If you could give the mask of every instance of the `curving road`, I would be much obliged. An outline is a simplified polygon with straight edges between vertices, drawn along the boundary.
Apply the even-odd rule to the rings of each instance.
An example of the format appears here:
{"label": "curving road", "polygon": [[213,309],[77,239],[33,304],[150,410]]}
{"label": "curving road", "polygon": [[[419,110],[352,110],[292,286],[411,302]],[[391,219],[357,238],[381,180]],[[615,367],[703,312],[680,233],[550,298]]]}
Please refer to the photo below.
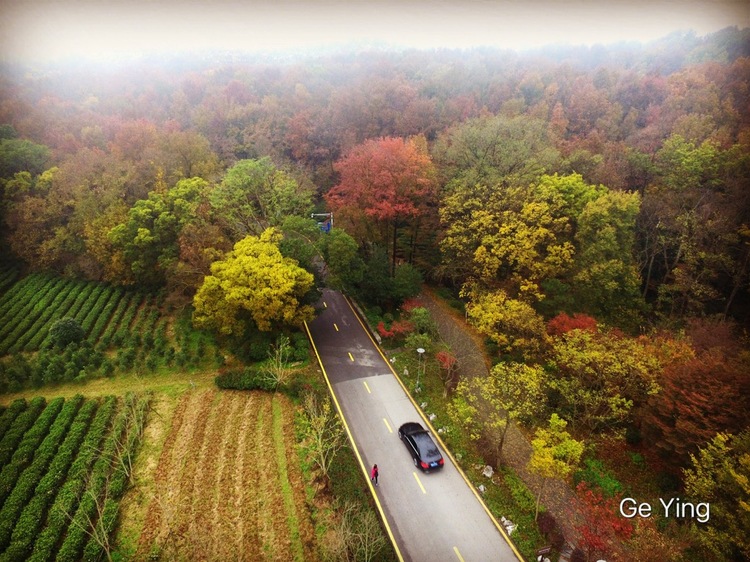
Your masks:
{"label": "curving road", "polygon": [[387,362],[354,312],[348,301],[338,292],[325,289],[322,300],[323,312],[306,327],[363,471],[369,481],[369,468],[377,462],[380,472],[379,487],[370,487],[400,559],[406,561],[469,562],[518,561],[523,559],[511,545],[474,490],[443,449],[446,464],[442,470],[426,474],[416,469],[408,452],[397,436],[398,427],[408,421],[419,421],[424,426],[428,426],[421,413],[406,393]]}

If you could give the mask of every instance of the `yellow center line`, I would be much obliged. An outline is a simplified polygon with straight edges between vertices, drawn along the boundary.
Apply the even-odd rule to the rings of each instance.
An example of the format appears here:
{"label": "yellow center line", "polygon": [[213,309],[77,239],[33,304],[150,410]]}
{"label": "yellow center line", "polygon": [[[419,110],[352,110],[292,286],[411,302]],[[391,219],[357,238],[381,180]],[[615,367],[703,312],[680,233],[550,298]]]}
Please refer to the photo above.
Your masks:
{"label": "yellow center line", "polygon": [[453,549],[457,557],[460,562],[465,562],[459,551],[457,547],[454,546]]}
{"label": "yellow center line", "polygon": [[383,418],[383,420],[386,426],[390,433],[393,433],[393,431],[386,418]]}
{"label": "yellow center line", "polygon": [[414,477],[417,482],[423,493],[424,494],[426,494],[426,491],[421,482],[416,472],[413,472]]}
{"label": "yellow center line", "polygon": [[336,323],[333,324],[336,331],[337,331],[338,333],[339,329]]}
{"label": "yellow center line", "polygon": [[350,351],[348,354],[351,361],[352,361],[353,363],[354,359],[352,355]]}
{"label": "yellow center line", "polygon": [[370,392],[371,394],[371,391],[369,387],[369,386],[366,381],[363,381],[363,383],[365,387],[369,394]]}

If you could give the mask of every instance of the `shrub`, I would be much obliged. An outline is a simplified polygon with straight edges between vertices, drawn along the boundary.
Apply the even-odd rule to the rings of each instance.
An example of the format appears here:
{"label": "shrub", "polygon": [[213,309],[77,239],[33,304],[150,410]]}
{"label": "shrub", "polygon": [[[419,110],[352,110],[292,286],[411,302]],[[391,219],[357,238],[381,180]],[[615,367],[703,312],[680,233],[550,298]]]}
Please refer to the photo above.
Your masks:
{"label": "shrub", "polygon": [[292,335],[292,345],[293,347],[291,360],[295,361],[304,361],[308,359],[309,353],[309,343],[305,334],[299,332]]}
{"label": "shrub", "polygon": [[539,514],[537,521],[537,525],[541,534],[547,537],[557,529],[557,522],[554,516],[546,511]]}
{"label": "shrub", "polygon": [[56,346],[64,347],[71,343],[78,343],[82,341],[85,336],[85,332],[79,322],[73,318],[67,317],[57,321],[51,326],[49,330],[51,342]]}
{"label": "shrub", "polygon": [[610,498],[623,491],[623,486],[614,476],[611,472],[606,469],[601,461],[597,459],[586,459],[584,462],[585,468],[577,471],[574,475],[574,482],[576,485],[582,481],[587,483],[590,488],[596,487],[602,490],[605,496]]}
{"label": "shrub", "polygon": [[222,389],[249,390],[253,390],[274,391],[276,386],[272,380],[265,374],[255,369],[248,367],[241,371],[237,370],[228,371],[219,375],[215,379],[215,384]]}
{"label": "shrub", "polygon": [[393,282],[392,296],[398,302],[402,302],[419,294],[423,280],[421,272],[411,264],[404,263],[396,266]]}
{"label": "shrub", "polygon": [[534,511],[536,504],[536,499],[533,494],[519,477],[510,470],[504,472],[504,479],[517,506],[521,509],[529,513]]}
{"label": "shrub", "polygon": [[437,326],[429,310],[423,307],[416,307],[411,310],[409,318],[418,333],[433,336],[433,337],[437,335]]}

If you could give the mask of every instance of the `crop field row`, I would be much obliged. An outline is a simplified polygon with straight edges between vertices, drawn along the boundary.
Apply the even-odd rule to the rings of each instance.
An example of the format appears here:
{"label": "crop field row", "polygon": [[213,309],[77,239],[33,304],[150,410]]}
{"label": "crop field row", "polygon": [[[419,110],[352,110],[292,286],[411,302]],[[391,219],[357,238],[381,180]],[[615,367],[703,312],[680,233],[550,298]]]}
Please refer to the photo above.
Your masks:
{"label": "crop field row", "polygon": [[178,404],[154,474],[155,495],[148,507],[138,545],[137,559],[155,558],[173,560],[312,560],[316,558],[314,531],[305,502],[304,487],[294,448],[296,441],[293,429],[294,407],[284,396],[260,393],[209,390],[184,394]]}
{"label": "crop field row", "polygon": [[0,556],[0,561],[71,561],[100,559],[109,547],[109,540],[114,528],[121,497],[129,483],[133,456],[139,444],[149,405],[149,396],[128,394],[125,398],[85,399],[79,395],[69,399],[57,398],[48,402],[39,397],[28,402],[19,399],[0,411]]}
{"label": "crop field row", "polygon": [[1,294],[14,283],[18,275],[18,270],[14,268],[2,268],[0,271],[0,294]]}
{"label": "crop field row", "polygon": [[50,346],[49,327],[57,320],[64,317],[74,318],[83,328],[89,341],[106,347],[125,340],[132,334],[151,333],[160,319],[159,311],[152,296],[102,284],[68,279],[40,274],[32,274],[12,285],[0,298],[0,356],[25,351],[35,351]]}

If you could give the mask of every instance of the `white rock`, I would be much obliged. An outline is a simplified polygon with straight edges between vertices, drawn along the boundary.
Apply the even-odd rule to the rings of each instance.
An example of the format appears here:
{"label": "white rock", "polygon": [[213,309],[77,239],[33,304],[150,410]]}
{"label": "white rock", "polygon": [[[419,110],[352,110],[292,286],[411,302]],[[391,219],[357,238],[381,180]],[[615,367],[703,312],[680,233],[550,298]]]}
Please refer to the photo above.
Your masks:
{"label": "white rock", "polygon": [[482,473],[484,477],[490,478],[493,476],[494,472],[493,468],[489,465],[486,465],[483,470]]}

